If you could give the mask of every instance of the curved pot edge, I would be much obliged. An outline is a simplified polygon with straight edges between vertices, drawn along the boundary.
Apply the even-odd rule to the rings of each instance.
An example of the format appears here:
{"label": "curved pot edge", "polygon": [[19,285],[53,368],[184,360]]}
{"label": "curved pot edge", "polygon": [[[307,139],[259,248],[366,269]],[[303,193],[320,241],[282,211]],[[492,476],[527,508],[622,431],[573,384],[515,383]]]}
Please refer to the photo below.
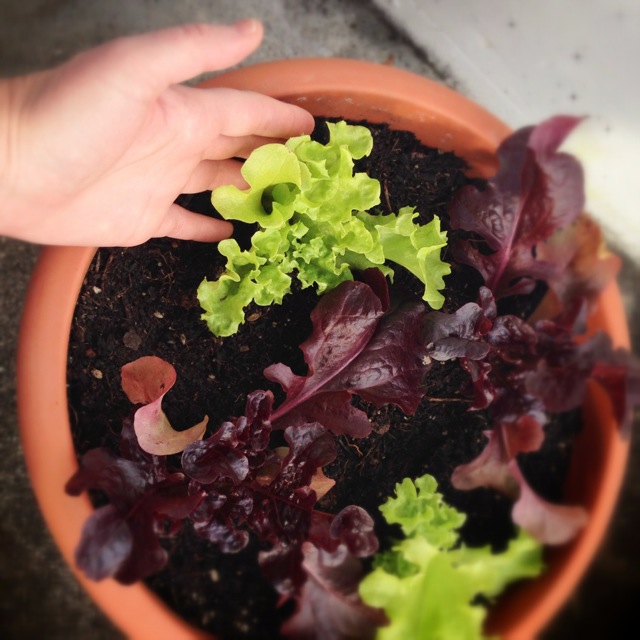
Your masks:
{"label": "curved pot edge", "polygon": [[[113,623],[129,636],[139,640],[159,640],[157,628],[149,628],[146,622],[149,616],[156,616],[167,640],[193,640],[212,637],[198,631],[181,620],[142,584],[124,586],[112,580],[96,582],[87,579],[75,566],[74,553],[83,524],[94,510],[87,496],[74,497],[66,495],[64,486],[78,466],[74,452],[66,398],[66,372],[69,335],[76,300],[87,270],[95,253],[96,248],[62,247],[47,247],[42,250],[33,273],[25,301],[20,329],[17,359],[17,399],[20,433],[28,472],[42,515],[62,555],[78,581]],[[45,428],[50,424],[66,425],[64,432]],[[43,306],[61,311],[57,315],[41,313]],[[52,369],[45,369],[45,363],[52,363]],[[61,510],[65,518],[58,517]]]}
{"label": "curved pot edge", "polygon": [[[33,275],[24,309],[20,333],[18,360],[18,405],[21,433],[27,463],[37,497],[48,525],[67,562],[73,567],[73,551],[78,540],[68,540],[69,520],[64,526],[56,525],[54,515],[46,503],[50,492],[61,494],[65,482],[76,467],[73,452],[65,460],[49,456],[35,456],[31,451],[31,441],[47,438],[59,439],[52,434],[34,431],[28,424],[47,424],[55,416],[67,422],[66,404],[52,398],[42,405],[46,410],[37,409],[41,398],[50,393],[66,395],[66,352],[73,309],[65,309],[66,317],[45,322],[32,314],[50,294],[52,308],[61,307],[61,300],[75,289],[74,305],[85,272],[96,249],[62,248],[45,248]],[[466,108],[478,107],[460,95],[434,82],[408,72],[360,61],[333,59],[299,59],[256,65],[232,71],[205,82],[203,86],[233,86],[252,89],[301,104],[317,115],[358,118],[369,94],[363,93],[361,102],[342,98],[332,114],[324,112],[333,97],[325,98],[326,86],[335,79],[335,65],[348,63],[357,74],[361,74],[364,67],[375,66],[386,75],[402,77],[389,86],[388,98],[371,121],[384,121],[390,110],[397,107],[397,92],[408,79],[412,80],[411,105],[424,93],[443,92],[449,101],[454,96],[463,102]],[[608,483],[594,498],[593,504],[603,509],[603,519],[590,525],[571,546],[570,565],[562,579],[553,589],[549,589],[536,610],[519,619],[511,615],[493,624],[511,640],[534,637],[564,603],[554,601],[554,595],[565,599],[579,582],[603,536],[621,484],[629,445],[617,437],[611,424],[602,424],[602,437],[608,441],[607,451],[612,457],[607,466],[614,472]],[[146,624],[140,624],[137,631],[132,629],[128,609],[108,604],[112,595],[123,592],[138,620],[144,617],[144,607],[153,605],[159,600],[143,586],[123,587],[111,581],[95,584],[73,570],[80,581],[98,604],[123,631],[139,640],[146,638],[158,640],[157,631],[145,635]],[[628,345],[628,330],[617,284],[612,284],[604,295],[610,297],[595,322],[604,328],[613,331],[619,344]],[[299,79],[300,64],[322,64],[315,72],[302,78],[304,99],[297,98],[295,90],[280,92],[274,90],[271,70]],[[474,142],[495,147],[509,131],[508,127],[480,108],[480,119],[491,123]],[[39,403],[34,403],[30,395],[32,388],[27,381],[32,373],[37,373],[44,358],[50,356],[65,364],[58,367],[53,378],[45,379],[41,375],[36,393]],[[172,638],[210,637],[187,627],[162,605],[164,623]],[[79,528],[91,509],[89,501],[65,496]],[[493,171],[493,163],[486,164],[486,155],[481,152],[473,168],[480,174]],[[53,329],[67,336],[63,347],[48,347]],[[51,481],[44,478],[50,470],[62,478],[59,491],[47,486]],[[44,334],[37,339],[24,337],[39,325]],[[432,128],[435,120],[422,118],[419,127]],[[393,118],[395,128],[407,128],[405,119]],[[57,262],[75,259],[74,266],[56,267]],[[347,83],[349,91],[353,92],[353,83]]]}
{"label": "curved pot edge", "polygon": [[[448,151],[455,150],[469,162],[471,174],[483,177],[491,176],[497,167],[495,155],[487,149],[494,149],[510,131],[509,127],[481,106],[439,82],[393,66],[346,58],[294,58],[260,63],[228,71],[203,81],[198,86],[202,88],[226,87],[256,91],[301,106],[314,114],[327,117],[338,116],[357,121],[363,119],[378,123],[386,122],[396,129],[411,129],[425,144]],[[425,114],[425,104],[429,104],[429,113]],[[354,96],[355,86],[358,93]]]}
{"label": "curved pot edge", "polygon": [[[497,623],[493,616],[489,616],[488,627],[490,631],[503,632],[502,640],[521,640],[536,637],[549,623],[575,591],[589,567],[603,540],[617,504],[629,454],[629,440],[621,436],[610,402],[604,391],[595,384],[590,384],[583,414],[586,428],[576,437],[573,456],[565,489],[567,500],[572,504],[578,504],[587,508],[590,516],[587,525],[576,539],[566,545],[550,549],[546,556],[551,565],[551,572],[535,581],[506,594],[500,601],[501,618]],[[624,306],[618,285],[612,281],[601,294],[598,306],[589,318],[589,332],[602,330],[610,334],[616,346],[630,349],[631,343]],[[518,612],[527,607],[531,596],[538,598],[538,606],[519,619]],[[586,477],[602,480],[584,487],[584,467],[590,470]],[[593,447],[593,439],[597,440],[597,446]]]}

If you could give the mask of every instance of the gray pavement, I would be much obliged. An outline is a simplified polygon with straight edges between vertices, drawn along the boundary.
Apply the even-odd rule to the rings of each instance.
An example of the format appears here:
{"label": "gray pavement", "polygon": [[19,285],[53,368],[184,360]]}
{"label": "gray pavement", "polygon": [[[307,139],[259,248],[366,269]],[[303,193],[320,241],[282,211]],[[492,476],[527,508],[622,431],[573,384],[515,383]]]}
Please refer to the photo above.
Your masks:
{"label": "gray pavement", "polygon": [[[117,36],[194,20],[229,22],[251,15],[263,19],[267,30],[264,45],[246,63],[291,57],[328,56],[350,57],[393,64],[430,77],[440,77],[423,53],[392,27],[368,0],[318,0],[312,3],[293,0],[135,0],[0,0],[0,75],[13,75],[43,68],[64,60],[77,51]],[[22,242],[0,239],[0,477],[0,637],[10,640],[45,638],[49,640],[115,640],[121,638],[76,584],[54,548],[38,512],[25,471],[20,448],[14,402],[15,346],[22,302],[38,248]],[[574,597],[544,636],[544,640],[579,636],[584,639],[618,636],[602,634],[600,623],[608,618],[633,624],[633,608],[640,592],[640,552],[634,534],[640,520],[640,474],[634,467],[640,459],[640,451],[636,443],[624,491],[612,529],[596,563]],[[623,271],[622,286],[633,326],[638,327],[637,295],[638,267],[628,260]],[[634,334],[636,349],[640,342],[637,329]],[[451,84],[456,78],[441,78]]]}

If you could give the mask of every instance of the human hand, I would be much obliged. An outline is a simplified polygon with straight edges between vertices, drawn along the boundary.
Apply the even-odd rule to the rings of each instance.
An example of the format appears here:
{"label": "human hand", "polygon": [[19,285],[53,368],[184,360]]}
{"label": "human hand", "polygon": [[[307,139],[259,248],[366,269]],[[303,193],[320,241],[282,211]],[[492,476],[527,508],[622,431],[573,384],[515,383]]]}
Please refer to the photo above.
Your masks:
{"label": "human hand", "polygon": [[300,108],[254,93],[228,89],[200,89],[177,84],[205,72],[220,70],[238,63],[258,46],[262,37],[262,25],[253,19],[230,26],[196,24],[119,39],[80,54],[56,69],[0,81],[0,234],[44,244],[103,246],[131,246],[159,236],[215,242],[231,234],[231,224],[184,210],[173,202],[180,193],[194,193],[225,184],[244,185],[236,158],[245,158],[256,146],[311,131],[314,119]]}

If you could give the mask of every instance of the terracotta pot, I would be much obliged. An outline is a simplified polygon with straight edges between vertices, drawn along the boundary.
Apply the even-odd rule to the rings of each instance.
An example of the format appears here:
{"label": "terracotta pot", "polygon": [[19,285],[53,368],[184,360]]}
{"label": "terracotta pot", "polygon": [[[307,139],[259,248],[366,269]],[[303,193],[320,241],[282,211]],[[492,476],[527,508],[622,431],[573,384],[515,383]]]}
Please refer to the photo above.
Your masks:
{"label": "terracotta pot", "polygon": [[[143,586],[124,587],[110,580],[98,583],[88,581],[74,569],[73,554],[83,523],[92,510],[88,498],[67,497],[63,487],[76,468],[66,404],[66,374],[68,338],[77,295],[95,250],[88,248],[45,248],[37,264],[28,293],[20,335],[18,363],[18,405],[22,439],[31,480],[47,524],[62,553],[92,598],[124,633],[136,640],[182,639],[208,637],[184,624]],[[510,132],[507,126],[475,104],[444,86],[393,67],[342,59],[299,59],[261,64],[226,73],[204,83],[205,87],[226,86],[257,91],[298,104],[317,115],[388,123],[393,128],[411,130],[426,144],[455,152],[467,159],[475,175],[488,176],[496,170],[494,152],[499,142]],[[590,514],[589,524],[575,541],[548,554],[548,571],[542,578],[526,583],[501,600],[490,615],[489,630],[511,640],[534,638],[562,606],[577,585],[601,542],[614,508],[625,467],[629,444],[621,439],[607,401],[595,388],[590,394],[585,411],[585,428],[578,438],[565,494],[569,503],[585,505]],[[618,287],[613,283],[603,294],[601,303],[591,319],[592,327],[607,331],[618,346],[629,347],[629,337]]]}

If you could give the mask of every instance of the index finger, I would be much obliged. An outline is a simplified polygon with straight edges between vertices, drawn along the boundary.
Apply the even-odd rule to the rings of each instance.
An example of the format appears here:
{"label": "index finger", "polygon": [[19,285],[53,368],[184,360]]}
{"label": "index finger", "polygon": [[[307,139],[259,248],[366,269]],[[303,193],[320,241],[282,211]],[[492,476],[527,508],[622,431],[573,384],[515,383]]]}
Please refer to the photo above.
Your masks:
{"label": "index finger", "polygon": [[151,96],[157,95],[170,85],[182,83],[204,73],[225,69],[238,63],[256,49],[262,40],[263,28],[258,20],[251,19],[238,22],[234,25],[217,25],[201,23],[188,24],[138,35],[119,38],[103,45],[87,53],[93,65],[103,66],[102,73],[110,77],[111,82],[121,83],[128,93],[134,85]]}
{"label": "index finger", "polygon": [[[212,144],[222,148],[221,139],[254,137],[285,140],[291,137],[312,132],[314,125],[313,116],[302,108],[259,93],[225,88],[211,88],[175,87],[172,91],[173,97],[181,100],[180,116],[181,120],[180,126],[183,132],[192,130],[197,140],[210,140]],[[214,154],[208,153],[207,157],[219,157],[219,147]]]}

